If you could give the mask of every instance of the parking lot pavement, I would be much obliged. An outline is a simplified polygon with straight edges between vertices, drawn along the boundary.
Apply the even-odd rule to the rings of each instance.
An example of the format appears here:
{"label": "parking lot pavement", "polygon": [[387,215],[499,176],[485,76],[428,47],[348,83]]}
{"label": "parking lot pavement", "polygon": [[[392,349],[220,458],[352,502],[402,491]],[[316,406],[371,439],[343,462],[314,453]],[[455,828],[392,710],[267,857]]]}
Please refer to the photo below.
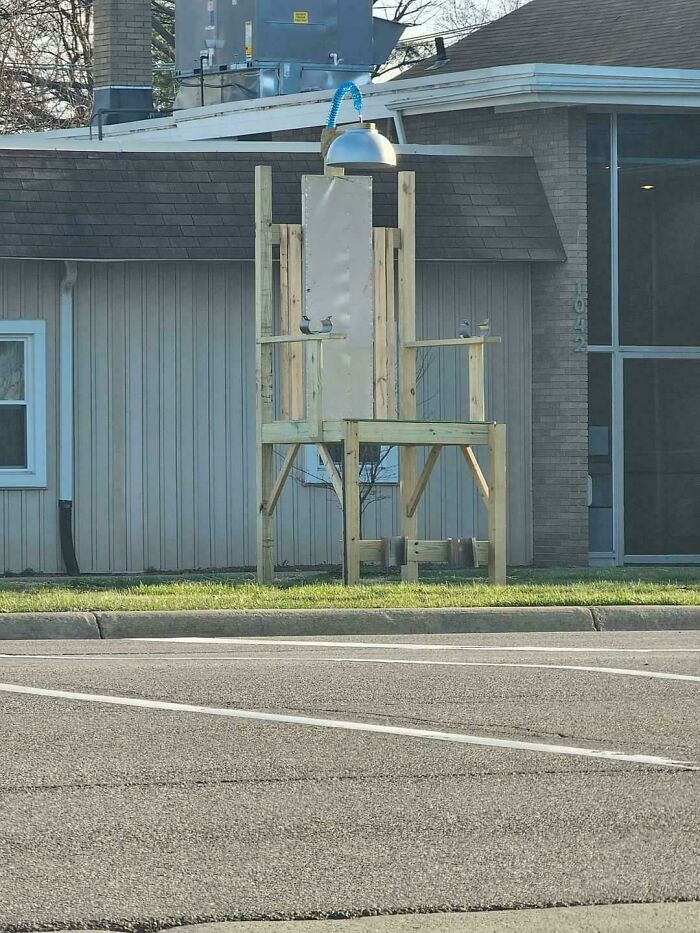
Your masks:
{"label": "parking lot pavement", "polygon": [[215,920],[311,918],[386,913],[700,899],[698,764],[700,638],[697,633],[659,633],[308,639],[249,639],[0,643],[0,929],[159,925]]}

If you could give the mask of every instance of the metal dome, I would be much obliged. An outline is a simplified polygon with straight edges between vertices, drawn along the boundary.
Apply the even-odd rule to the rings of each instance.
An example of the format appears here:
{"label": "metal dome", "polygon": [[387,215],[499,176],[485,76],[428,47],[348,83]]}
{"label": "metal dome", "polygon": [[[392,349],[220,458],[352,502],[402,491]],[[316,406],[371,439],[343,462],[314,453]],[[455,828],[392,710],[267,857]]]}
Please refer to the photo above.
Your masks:
{"label": "metal dome", "polygon": [[336,167],[371,170],[379,168],[395,168],[398,163],[394,147],[388,139],[377,131],[376,126],[371,123],[363,123],[344,130],[330,145],[326,158],[326,165]]}

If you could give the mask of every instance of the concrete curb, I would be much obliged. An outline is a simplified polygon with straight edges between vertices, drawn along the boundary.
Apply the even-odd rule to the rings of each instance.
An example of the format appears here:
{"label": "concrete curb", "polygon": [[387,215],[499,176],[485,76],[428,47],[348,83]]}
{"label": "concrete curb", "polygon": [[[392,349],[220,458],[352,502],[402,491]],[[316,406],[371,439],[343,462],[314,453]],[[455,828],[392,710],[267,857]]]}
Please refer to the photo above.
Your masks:
{"label": "concrete curb", "polygon": [[620,606],[618,607],[597,607],[592,610],[596,626],[602,631],[635,631],[652,629],[657,630],[700,630],[700,606]]}
{"label": "concrete curb", "polygon": [[495,633],[506,631],[592,631],[593,619],[589,610],[575,607],[539,608],[432,609],[428,610],[394,609],[257,610],[179,612],[96,613],[102,636],[106,639],[138,637],[237,636],[399,635],[410,634]]}
{"label": "concrete curb", "polygon": [[0,615],[0,640],[41,639],[100,639],[101,635],[94,613],[85,612],[46,612],[44,613],[10,613]]}
{"label": "concrete curb", "polygon": [[181,637],[340,636],[344,635],[383,636],[414,634],[478,634],[520,632],[586,632],[700,630],[700,606],[621,606],[617,607],[546,607],[417,609],[223,610],[165,612],[58,612],[0,614],[0,640],[35,639],[112,639],[142,637]]}

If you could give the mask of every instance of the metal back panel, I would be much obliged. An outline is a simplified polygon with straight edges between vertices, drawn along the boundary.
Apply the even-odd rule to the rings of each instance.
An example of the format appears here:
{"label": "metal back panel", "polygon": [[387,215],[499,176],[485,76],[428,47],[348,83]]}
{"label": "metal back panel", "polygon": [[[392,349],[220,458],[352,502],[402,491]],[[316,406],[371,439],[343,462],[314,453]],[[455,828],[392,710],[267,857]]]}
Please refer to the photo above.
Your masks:
{"label": "metal back panel", "polygon": [[305,314],[316,324],[328,315],[332,316],[335,332],[346,335],[345,341],[325,341],[322,392],[322,415],[324,419],[371,419],[374,415],[374,308],[372,218],[372,178],[363,176],[345,177],[303,176],[302,185]]}
{"label": "metal back panel", "polygon": [[202,50],[211,50],[213,68],[244,63],[314,63],[320,65],[342,63],[348,67],[381,64],[376,55],[386,47],[386,32],[382,29],[382,40],[375,51],[375,27],[372,15],[372,0],[234,0],[176,0],[176,67],[178,71],[189,72],[198,67]]}

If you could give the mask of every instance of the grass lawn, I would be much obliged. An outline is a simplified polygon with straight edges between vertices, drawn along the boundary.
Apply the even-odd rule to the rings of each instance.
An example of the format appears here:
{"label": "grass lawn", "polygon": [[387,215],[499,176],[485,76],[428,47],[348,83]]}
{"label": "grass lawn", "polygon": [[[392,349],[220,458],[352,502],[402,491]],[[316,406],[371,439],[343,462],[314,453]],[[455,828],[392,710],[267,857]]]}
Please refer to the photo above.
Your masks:
{"label": "grass lawn", "polygon": [[251,574],[199,574],[64,578],[0,578],[0,612],[131,610],[265,609],[307,608],[390,608],[483,607],[652,604],[659,605],[700,605],[700,568],[623,568],[607,569],[510,570],[506,587],[489,587],[482,572],[441,573],[426,571],[419,585],[403,585],[386,577],[370,576],[360,587],[344,588],[335,573],[287,574],[273,587],[259,587]]}

